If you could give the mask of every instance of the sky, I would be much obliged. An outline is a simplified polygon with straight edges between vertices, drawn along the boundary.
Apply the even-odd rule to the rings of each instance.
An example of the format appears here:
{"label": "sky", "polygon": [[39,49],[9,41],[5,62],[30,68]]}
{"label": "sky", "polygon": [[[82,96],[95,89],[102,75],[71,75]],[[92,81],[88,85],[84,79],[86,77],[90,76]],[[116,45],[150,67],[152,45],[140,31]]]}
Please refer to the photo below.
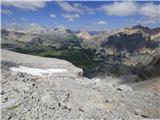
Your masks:
{"label": "sky", "polygon": [[90,31],[99,30],[109,30],[120,29],[120,28],[132,26],[140,24],[146,26],[153,28],[160,27],[160,2],[156,1],[149,2],[145,1],[141,2],[129,1],[53,1],[47,0],[49,1],[43,0],[38,1],[36,0],[24,0],[11,2],[11,0],[2,0],[1,7],[1,23],[2,27],[15,26],[20,26],[39,25],[49,27],[64,26],[72,30],[86,30]]}

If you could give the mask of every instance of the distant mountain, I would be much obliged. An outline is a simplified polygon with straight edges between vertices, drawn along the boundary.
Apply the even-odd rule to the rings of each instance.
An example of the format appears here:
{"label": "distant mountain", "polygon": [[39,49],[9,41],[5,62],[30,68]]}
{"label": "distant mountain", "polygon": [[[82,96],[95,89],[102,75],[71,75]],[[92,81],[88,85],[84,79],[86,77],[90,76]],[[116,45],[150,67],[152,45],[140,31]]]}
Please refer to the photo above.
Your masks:
{"label": "distant mountain", "polygon": [[22,33],[29,34],[37,34],[45,32],[49,31],[48,30],[48,28],[37,24],[31,24],[27,26],[10,26],[12,27],[2,28],[8,30],[9,31]]}
{"label": "distant mountain", "polygon": [[77,35],[77,36],[83,40],[85,40],[83,39],[87,40],[91,39],[92,36],[86,31],[81,31],[75,34]]}
{"label": "distant mountain", "polygon": [[149,35],[154,35],[160,33],[160,27],[151,29],[148,27],[147,27],[140,25],[136,25],[138,26],[134,26],[130,29],[141,29],[146,33],[151,34]]}
{"label": "distant mountain", "polygon": [[72,34],[72,32],[69,28],[68,30],[65,26],[56,26],[58,27],[51,28],[50,27],[49,32],[53,32],[54,34],[58,34],[65,35]]}
{"label": "distant mountain", "polygon": [[[128,28],[123,28],[119,30],[111,31],[104,31],[97,34],[92,35],[88,32],[85,31],[73,32],[65,27],[63,26],[59,26],[52,28],[47,28],[40,26],[36,26],[35,28],[32,26],[20,28],[4,29],[1,30],[1,34],[2,38],[1,41],[1,45],[2,49],[7,49],[27,54],[49,57],[53,57],[62,59],[67,60],[71,62],[77,66],[82,68],[86,71],[85,75],[94,76],[93,71],[103,73],[108,72],[109,74],[114,72],[117,74],[117,64],[119,64],[119,70],[118,72],[122,72],[127,73],[126,70],[132,72],[131,66],[139,63],[144,64],[152,58],[152,55],[158,47],[159,43],[159,28],[150,29],[150,28],[139,25]],[[147,55],[147,59],[145,61],[143,60]]]}
{"label": "distant mountain", "polygon": [[80,46],[80,42],[79,44],[80,39],[73,33],[68,29],[64,27],[58,27],[50,29],[46,28],[38,27],[33,28],[33,26],[31,27],[24,28],[18,29],[3,29],[1,30],[2,38],[2,47],[5,48],[9,47],[10,45],[11,49],[13,46],[22,46],[22,44],[26,46],[26,45],[32,47],[40,45],[43,46],[48,46],[56,48],[58,48],[70,46]]}
{"label": "distant mountain", "polygon": [[128,29],[128,30],[132,30],[130,31],[135,30],[141,30],[145,33],[150,35],[151,36],[151,40],[155,40],[153,41],[159,40],[160,42],[160,27],[155,28],[151,29],[149,27],[145,27],[141,25],[136,25],[138,26],[134,26]]}
{"label": "distant mountain", "polygon": [[151,29],[149,27],[145,27],[141,25],[139,25],[135,26],[126,28],[118,29],[120,30],[107,31],[99,32],[99,33],[92,36],[92,40],[99,41],[104,41],[108,39],[108,37],[109,37],[113,35],[115,35],[119,33],[123,33],[128,35],[141,32],[141,33],[143,32],[144,34],[148,34],[151,38],[151,40],[156,41],[160,41],[160,27],[155,28]]}
{"label": "distant mountain", "polygon": [[102,41],[101,46],[102,47],[107,49],[110,48],[115,49],[117,51],[137,52],[140,52],[145,50],[145,48],[147,48],[146,50],[150,49],[151,50],[156,47],[158,47],[159,36],[160,32],[160,28],[151,29],[147,27],[144,27],[140,25],[129,28],[125,28],[118,31],[114,32],[109,35],[108,35],[106,39]]}
{"label": "distant mountain", "polygon": [[63,26],[59,26],[52,28],[46,28],[42,26],[36,25],[29,25],[31,26],[19,28],[5,29],[1,29],[2,37],[2,48],[4,45],[11,46],[10,44],[14,43],[14,45],[17,45],[17,42],[21,42],[25,43],[30,44],[30,46],[40,45],[49,46],[55,48],[59,48],[69,46],[81,46],[85,48],[89,48],[93,49],[101,47],[108,50],[113,52],[115,49],[119,51],[125,51],[129,52],[142,51],[154,48],[155,47],[160,43],[160,28],[155,28],[151,29],[147,27],[140,25],[135,26],[113,31],[106,31],[93,35],[86,31],[73,32],[65,27]]}

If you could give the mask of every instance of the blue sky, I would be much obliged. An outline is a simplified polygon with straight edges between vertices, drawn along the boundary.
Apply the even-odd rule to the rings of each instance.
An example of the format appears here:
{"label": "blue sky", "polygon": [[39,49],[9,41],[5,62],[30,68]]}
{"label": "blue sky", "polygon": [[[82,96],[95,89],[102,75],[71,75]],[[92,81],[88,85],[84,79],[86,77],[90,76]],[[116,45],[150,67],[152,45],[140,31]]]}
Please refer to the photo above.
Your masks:
{"label": "blue sky", "polygon": [[22,1],[10,2],[10,0],[6,0],[7,2],[2,1],[1,13],[2,17],[2,26],[6,27],[7,26],[17,25],[18,26],[26,26],[35,24],[44,26],[49,27],[53,27],[61,25],[66,27],[72,30],[106,30],[119,29],[119,28],[141,24],[145,26],[154,27],[159,27],[160,25],[159,23],[160,19],[159,7],[160,3],[158,2],[119,2],[111,1],[107,2],[103,1],[78,1],[80,2],[72,1],[63,1],[59,2],[53,1],[43,1],[43,0],[38,2],[36,1]]}

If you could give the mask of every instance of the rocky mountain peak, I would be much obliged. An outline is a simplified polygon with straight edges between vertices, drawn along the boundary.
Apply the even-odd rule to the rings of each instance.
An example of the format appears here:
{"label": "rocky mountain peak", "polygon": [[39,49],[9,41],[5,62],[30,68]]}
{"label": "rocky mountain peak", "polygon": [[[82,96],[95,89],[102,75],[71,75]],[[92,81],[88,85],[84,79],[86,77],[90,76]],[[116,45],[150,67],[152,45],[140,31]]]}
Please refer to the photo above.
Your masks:
{"label": "rocky mountain peak", "polygon": [[140,25],[133,26],[132,29],[150,29],[147,27],[145,27],[139,24]]}
{"label": "rocky mountain peak", "polygon": [[151,28],[140,25],[135,25],[137,26],[133,26],[132,29],[140,29],[144,31],[144,32],[148,34],[153,35],[160,33],[160,27],[155,28]]}
{"label": "rocky mountain peak", "polygon": [[[27,26],[25,26],[20,29],[22,30],[19,30],[20,33],[20,31],[24,33],[38,34],[44,32],[48,31],[47,30],[47,28],[43,26],[36,24],[32,24],[26,27]],[[18,32],[18,31],[17,31],[17,32]]]}
{"label": "rocky mountain peak", "polygon": [[87,39],[85,40],[91,39],[91,35],[86,31],[82,31],[81,29],[81,31],[77,33],[77,36],[82,39]]}
{"label": "rocky mountain peak", "polygon": [[51,28],[51,31],[62,33],[72,33],[70,29],[68,29],[64,26],[58,26],[54,28]]}

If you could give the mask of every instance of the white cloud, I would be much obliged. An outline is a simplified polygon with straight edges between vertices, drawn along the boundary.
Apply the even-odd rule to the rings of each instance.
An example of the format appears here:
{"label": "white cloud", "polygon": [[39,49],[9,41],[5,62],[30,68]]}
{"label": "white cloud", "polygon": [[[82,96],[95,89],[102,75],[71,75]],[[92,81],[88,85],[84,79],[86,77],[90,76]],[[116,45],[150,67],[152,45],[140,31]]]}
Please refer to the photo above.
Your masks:
{"label": "white cloud", "polygon": [[51,19],[52,18],[55,18],[56,16],[56,15],[52,13],[53,14],[50,14]]}
{"label": "white cloud", "polygon": [[156,17],[160,17],[160,5],[155,5],[152,3],[147,3],[143,5],[142,5],[140,9],[139,8],[139,13],[145,16],[147,16],[151,18]]}
{"label": "white cloud", "polygon": [[142,24],[147,24],[145,25],[151,24],[155,24],[160,22],[160,5],[156,5],[152,3],[145,3],[147,4],[143,4],[138,11],[139,13],[140,14],[147,17],[145,20],[142,20]]}
{"label": "white cloud", "polygon": [[13,22],[10,24],[14,26],[15,25],[17,25],[17,23]]}
{"label": "white cloud", "polygon": [[32,26],[33,26],[36,24],[34,23],[29,24]]}
{"label": "white cloud", "polygon": [[99,21],[95,24],[101,25],[105,25],[107,23],[104,21]]}
{"label": "white cloud", "polygon": [[23,17],[21,19],[22,21],[26,21],[27,19]]}
{"label": "white cloud", "polygon": [[63,11],[68,12],[72,12],[81,13],[84,11],[80,8],[82,7],[78,4],[76,4],[72,5],[67,2],[59,1],[58,4],[62,9]]}
{"label": "white cloud", "polygon": [[132,18],[130,19],[126,19],[125,22],[128,26],[129,25],[133,26],[139,24],[146,26],[147,25],[157,24],[159,21],[157,21],[157,19],[147,17],[141,16],[143,17],[139,17],[139,19]]}
{"label": "white cloud", "polygon": [[35,0],[36,1],[27,0],[29,1],[25,0],[15,0],[17,1],[9,0],[2,0],[1,4],[4,6],[9,7],[10,6],[15,7],[19,9],[26,10],[33,10],[34,11],[40,8],[44,8],[46,6],[47,2],[48,1],[43,1],[39,0],[41,1]]}
{"label": "white cloud", "polygon": [[160,5],[157,5],[150,2],[149,4],[149,2],[144,4],[139,4],[135,2],[130,1],[126,2],[128,1],[124,2],[115,2],[111,4],[102,5],[99,10],[104,12],[108,15],[113,16],[122,16],[137,15],[141,15],[147,18],[145,19],[147,20],[143,20],[143,23],[148,24],[158,23],[160,20]]}
{"label": "white cloud", "polygon": [[145,20],[140,23],[146,25],[151,24],[155,24],[156,22],[156,21],[149,19],[147,20]]}
{"label": "white cloud", "polygon": [[100,9],[105,12],[105,13],[109,15],[124,16],[132,15],[136,12],[137,8],[136,4],[133,2],[115,2],[109,5],[105,5],[101,6],[101,8]]}
{"label": "white cloud", "polygon": [[108,29],[106,27],[102,26],[98,26],[88,25],[90,26],[85,26],[82,28],[81,29],[85,31],[106,31]]}
{"label": "white cloud", "polygon": [[82,29],[88,31],[106,31],[108,28],[108,26],[106,25],[108,22],[102,20],[95,22],[89,24],[85,26],[84,25]]}
{"label": "white cloud", "polygon": [[69,21],[73,21],[81,16],[78,15],[80,14],[74,13],[76,14],[64,14],[63,17],[67,19]]}
{"label": "white cloud", "polygon": [[85,13],[90,14],[94,14],[95,12],[95,10],[86,6],[83,5],[79,3],[72,3],[72,4],[68,2],[60,1],[56,3],[61,7],[63,11],[71,13],[75,13],[84,14]]}
{"label": "white cloud", "polygon": [[136,21],[138,25],[139,24],[146,25],[152,24],[155,24],[159,22],[159,21],[156,20],[158,19],[147,18],[145,19],[140,19]]}
{"label": "white cloud", "polygon": [[138,14],[143,15],[149,17],[159,17],[160,15],[159,10],[160,12],[160,5],[156,5],[152,3],[139,4],[134,2],[128,1],[130,2],[115,2],[111,4],[108,5],[108,4],[101,6],[100,10],[105,12],[105,13],[109,15],[122,16],[134,15],[135,13]]}
{"label": "white cloud", "polygon": [[1,13],[7,15],[13,14],[12,13],[10,10],[6,9],[1,9]]}

